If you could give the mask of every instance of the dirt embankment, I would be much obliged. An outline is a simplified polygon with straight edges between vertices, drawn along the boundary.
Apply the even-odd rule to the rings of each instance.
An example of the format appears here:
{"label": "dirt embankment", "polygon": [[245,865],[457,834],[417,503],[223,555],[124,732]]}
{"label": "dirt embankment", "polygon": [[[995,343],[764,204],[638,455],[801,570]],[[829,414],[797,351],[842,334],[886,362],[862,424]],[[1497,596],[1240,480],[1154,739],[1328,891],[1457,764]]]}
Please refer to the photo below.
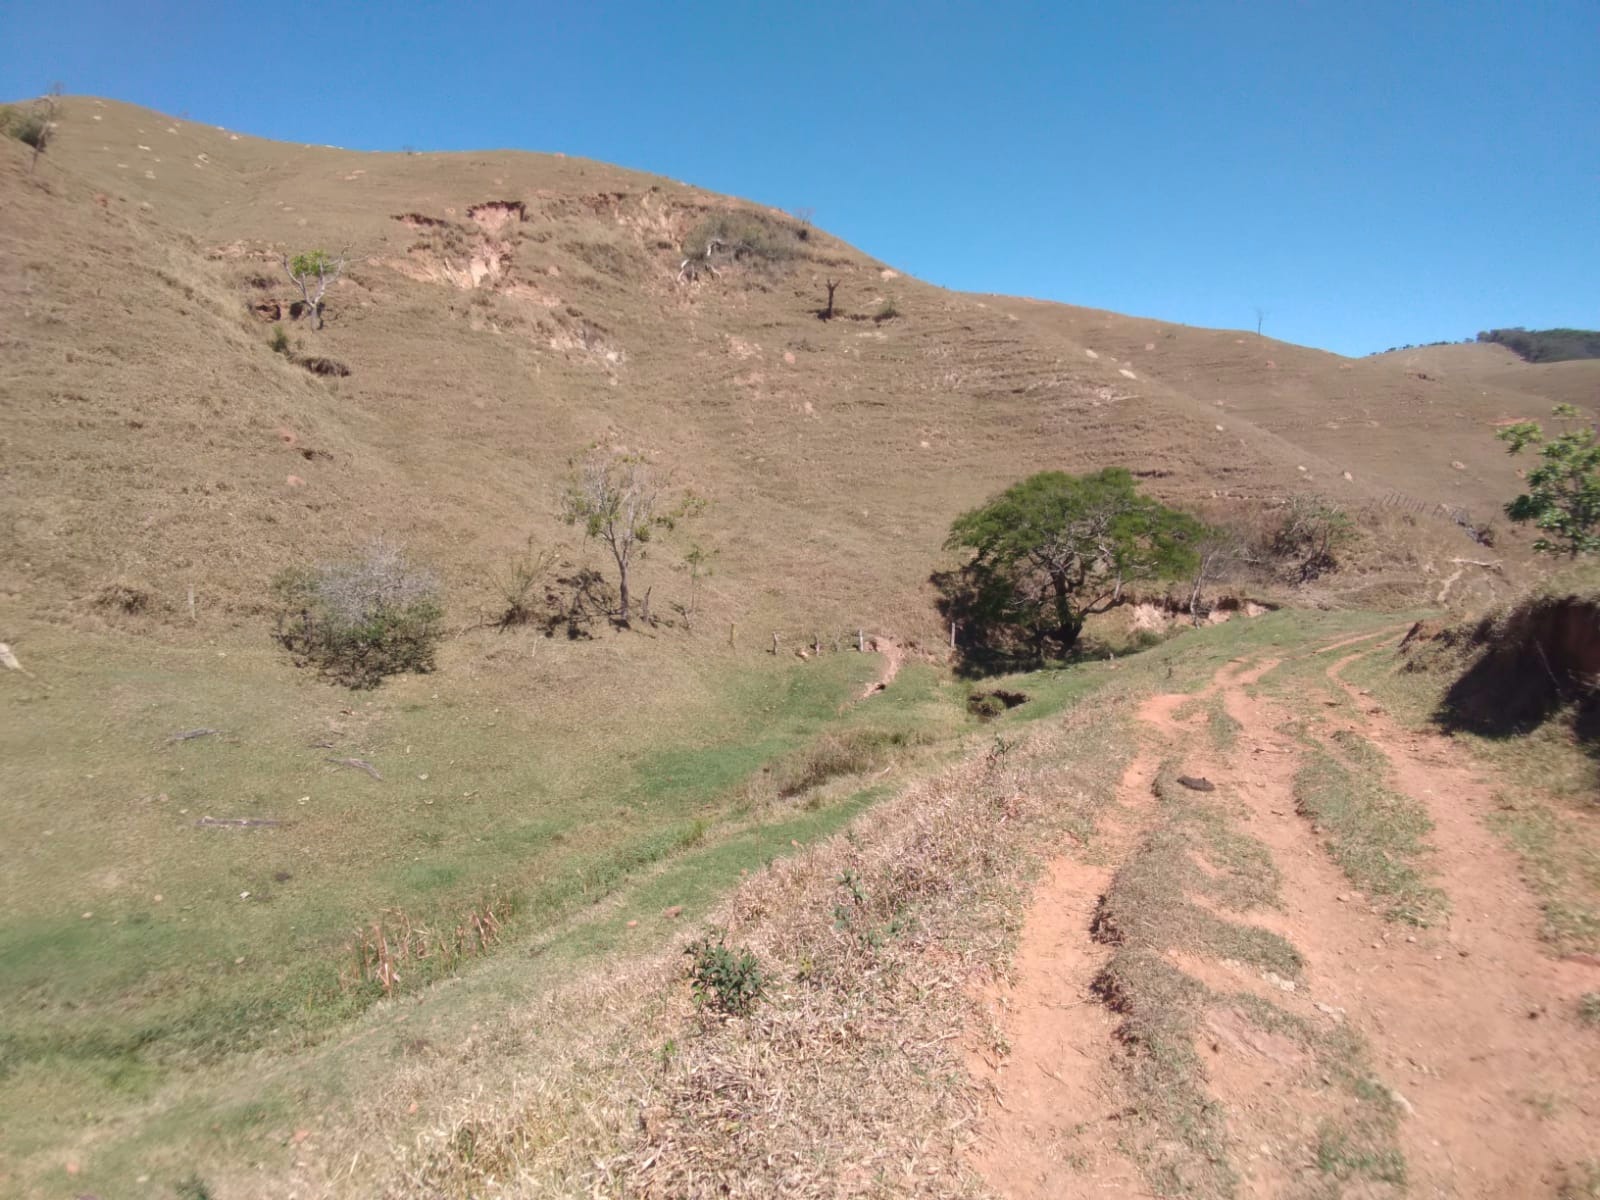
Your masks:
{"label": "dirt embankment", "polygon": [[1576,734],[1588,741],[1600,734],[1600,593],[1540,596],[1468,623],[1444,626],[1417,623],[1401,645],[1408,656],[1408,671],[1448,671],[1456,675],[1440,706],[1438,717],[1445,726],[1493,736],[1528,732],[1570,706]]}

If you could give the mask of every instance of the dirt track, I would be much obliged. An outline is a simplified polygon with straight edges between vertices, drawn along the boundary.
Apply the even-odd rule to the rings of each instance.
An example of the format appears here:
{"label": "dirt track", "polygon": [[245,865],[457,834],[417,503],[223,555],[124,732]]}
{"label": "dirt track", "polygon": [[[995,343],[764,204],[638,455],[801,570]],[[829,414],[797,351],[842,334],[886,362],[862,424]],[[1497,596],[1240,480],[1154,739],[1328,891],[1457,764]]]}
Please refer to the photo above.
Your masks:
{"label": "dirt track", "polygon": [[1099,898],[1156,815],[1150,789],[1160,764],[1175,759],[1214,781],[1244,830],[1267,847],[1281,877],[1280,906],[1251,911],[1248,920],[1286,938],[1306,960],[1299,984],[1287,984],[1241,963],[1169,950],[1169,961],[1217,995],[1250,993],[1320,1028],[1341,1021],[1364,1042],[1369,1066],[1396,1106],[1406,1184],[1331,1173],[1317,1162],[1315,1118],[1329,1110],[1328,1077],[1288,1040],[1240,1026],[1225,1007],[1208,1011],[1197,1050],[1207,1092],[1222,1106],[1239,1195],[1581,1196],[1600,1153],[1600,1053],[1573,1016],[1579,996],[1600,986],[1600,972],[1586,963],[1552,959],[1538,939],[1538,912],[1511,853],[1482,823],[1494,803],[1494,782],[1445,737],[1402,730],[1341,672],[1387,639],[1326,644],[1299,664],[1332,697],[1312,723],[1314,737],[1355,728],[1387,759],[1387,786],[1423,806],[1433,822],[1426,867],[1448,899],[1451,915],[1430,929],[1386,921],[1333,863],[1312,821],[1297,811],[1292,781],[1306,745],[1282,730],[1293,713],[1252,686],[1281,665],[1274,659],[1239,660],[1221,667],[1200,697],[1217,697],[1241,730],[1226,754],[1209,747],[1200,728],[1203,718],[1178,719],[1193,696],[1154,695],[1139,709],[1146,742],[1126,774],[1101,840],[1110,864],[1088,865],[1073,854],[1055,862],[1035,895],[1020,942],[1014,985],[1000,998],[1012,1051],[1003,1062],[977,1068],[994,1093],[974,1165],[996,1193],[1015,1198],[1159,1194],[1142,1175],[1125,1122],[1139,1102],[1118,1079],[1119,1020],[1090,989],[1112,951],[1090,934]]}

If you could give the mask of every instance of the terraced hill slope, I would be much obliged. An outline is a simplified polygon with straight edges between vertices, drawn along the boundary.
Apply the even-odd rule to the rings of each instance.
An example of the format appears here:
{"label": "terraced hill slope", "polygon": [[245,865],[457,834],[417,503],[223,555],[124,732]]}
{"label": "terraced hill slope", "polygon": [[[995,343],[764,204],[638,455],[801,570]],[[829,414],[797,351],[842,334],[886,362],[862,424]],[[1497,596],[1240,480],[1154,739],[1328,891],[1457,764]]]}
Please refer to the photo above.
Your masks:
{"label": "terraced hill slope", "polygon": [[[819,620],[928,625],[925,580],[951,516],[1032,468],[1130,466],[1167,500],[1268,499],[1311,488],[1356,506],[1406,501],[1490,516],[1516,485],[1512,465],[1491,438],[1495,421],[1537,414],[1552,397],[1593,404],[1597,363],[1522,364],[1497,347],[1460,347],[1348,360],[1242,333],[1208,331],[1042,303],[954,294],[917,281],[780,213],[760,211],[790,257],[679,281],[685,239],[711,215],[756,209],[682,184],[581,160],[525,153],[375,154],[273,143],[103,100],[70,98],[55,145],[30,177],[22,145],[4,146],[3,280],[6,510],[15,538],[2,597],[7,620],[53,619],[121,579],[148,594],[151,613],[186,616],[190,586],[201,625],[254,619],[264,579],[276,568],[381,530],[404,538],[441,567],[465,608],[483,599],[484,570],[525,541],[571,540],[552,515],[569,458],[598,439],[648,451],[713,503],[696,537],[720,551],[714,615],[801,627]],[[347,247],[352,266],[331,292],[322,333],[293,321],[281,253]],[[271,324],[286,323],[302,356],[334,359],[349,375],[319,378],[267,349]],[[1422,543],[1460,551],[1450,523],[1424,520]],[[827,279],[839,280],[840,319],[818,321]],[[671,592],[670,555],[660,555],[654,582]]]}

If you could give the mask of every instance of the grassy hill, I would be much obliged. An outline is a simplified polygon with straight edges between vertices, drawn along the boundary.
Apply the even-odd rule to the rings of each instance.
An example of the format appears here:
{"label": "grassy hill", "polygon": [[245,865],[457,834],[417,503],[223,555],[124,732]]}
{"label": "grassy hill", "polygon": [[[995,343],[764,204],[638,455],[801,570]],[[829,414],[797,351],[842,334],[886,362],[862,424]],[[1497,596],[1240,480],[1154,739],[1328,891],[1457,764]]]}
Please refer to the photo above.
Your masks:
{"label": "grassy hill", "polygon": [[[937,659],[944,637],[928,584],[952,517],[1033,470],[1127,466],[1163,501],[1245,515],[1299,493],[1322,492],[1355,513],[1367,534],[1349,569],[1302,600],[1398,604],[1506,591],[1506,577],[1453,563],[1484,556],[1455,518],[1491,518],[1518,481],[1493,428],[1567,399],[1595,411],[1595,363],[1525,364],[1499,346],[1441,347],[1352,360],[1260,337],[929,286],[795,219],[673,181],[573,158],[522,153],[376,154],[273,143],[102,99],[67,97],[58,135],[32,172],[28,147],[0,138],[0,392],[4,397],[0,634],[29,673],[0,672],[0,749],[8,768],[0,878],[0,1177],[75,1195],[65,1164],[92,1159],[103,1180],[151,1161],[179,1176],[186,1144],[241,1154],[310,1092],[334,1110],[384,1072],[358,1048],[384,995],[366,948],[404,925],[458,948],[403,963],[401,994],[477,1015],[553,984],[577,959],[656,939],[709,909],[730,881],[837,829],[888,790],[992,740]],[[700,518],[653,546],[639,573],[663,624],[572,639],[499,628],[493,575],[529,545],[555,549],[563,574],[605,563],[556,516],[571,461],[596,441],[644,453],[710,504]],[[329,559],[379,534],[400,538],[444,580],[449,631],[437,671],[356,696],[297,671],[271,643],[268,583],[282,568]],[[296,318],[279,257],[314,248],[349,254],[319,332]],[[681,279],[685,244],[709,222],[756,223],[766,250]],[[862,701],[882,665],[849,649],[858,630],[908,648],[911,660],[890,692]],[[716,554],[698,621],[681,620],[691,539]],[[1090,684],[1061,672],[1027,685],[1059,707]],[[1525,568],[1525,538],[1503,533],[1495,556]],[[421,987],[473,967],[455,993]],[[829,281],[838,281],[836,317],[819,320]],[[345,375],[308,372],[312,356],[342,364]],[[292,355],[268,345],[281,325]]]}

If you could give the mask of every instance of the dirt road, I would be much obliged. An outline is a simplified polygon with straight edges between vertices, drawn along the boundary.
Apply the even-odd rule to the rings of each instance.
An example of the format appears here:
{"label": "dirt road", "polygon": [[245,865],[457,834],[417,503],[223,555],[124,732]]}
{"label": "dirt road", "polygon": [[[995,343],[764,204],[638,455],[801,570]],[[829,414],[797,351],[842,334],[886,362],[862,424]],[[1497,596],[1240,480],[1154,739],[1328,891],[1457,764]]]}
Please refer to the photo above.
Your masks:
{"label": "dirt road", "polygon": [[[1539,914],[1512,852],[1484,824],[1495,803],[1495,781],[1448,738],[1404,730],[1342,675],[1351,662],[1394,641],[1387,635],[1324,645],[1296,658],[1241,660],[1224,665],[1199,695],[1156,695],[1139,709],[1143,742],[1101,831],[1096,862],[1077,852],[1055,862],[1036,893],[1021,937],[1013,984],[997,997],[1011,1053],[976,1069],[993,1091],[974,1165],[995,1193],[1012,1198],[1143,1195],[1553,1197],[1600,1195],[1600,1126],[1600,1035],[1579,1023],[1577,1001],[1600,986],[1600,971],[1586,962],[1554,959],[1539,940]],[[1256,876],[1275,882],[1275,898],[1228,915],[1205,890],[1188,887],[1177,899],[1196,912],[1224,916],[1246,935],[1277,935],[1298,953],[1302,968],[1291,978],[1197,943],[1157,945],[1163,966],[1189,990],[1128,998],[1105,985],[1108,964],[1127,938],[1105,936],[1102,909],[1118,878],[1190,818],[1160,799],[1159,772],[1176,769],[1214,784],[1202,820],[1228,819],[1237,835],[1266,850]],[[1393,803],[1430,821],[1419,861],[1444,915],[1421,926],[1399,921],[1336,864],[1335,837],[1297,801],[1297,778],[1308,753],[1348,754],[1351,746],[1376,750],[1367,761]],[[1214,1121],[1214,1140],[1170,1120],[1167,1098],[1151,1092],[1149,1063],[1160,1055],[1199,1095],[1196,1122]],[[1201,884],[1219,873],[1217,854],[1200,849],[1188,854]],[[1150,1028],[1185,1031],[1178,1047],[1149,1036]],[[1232,735],[1210,737],[1208,720]],[[1294,682],[1274,690],[1274,673]]]}

